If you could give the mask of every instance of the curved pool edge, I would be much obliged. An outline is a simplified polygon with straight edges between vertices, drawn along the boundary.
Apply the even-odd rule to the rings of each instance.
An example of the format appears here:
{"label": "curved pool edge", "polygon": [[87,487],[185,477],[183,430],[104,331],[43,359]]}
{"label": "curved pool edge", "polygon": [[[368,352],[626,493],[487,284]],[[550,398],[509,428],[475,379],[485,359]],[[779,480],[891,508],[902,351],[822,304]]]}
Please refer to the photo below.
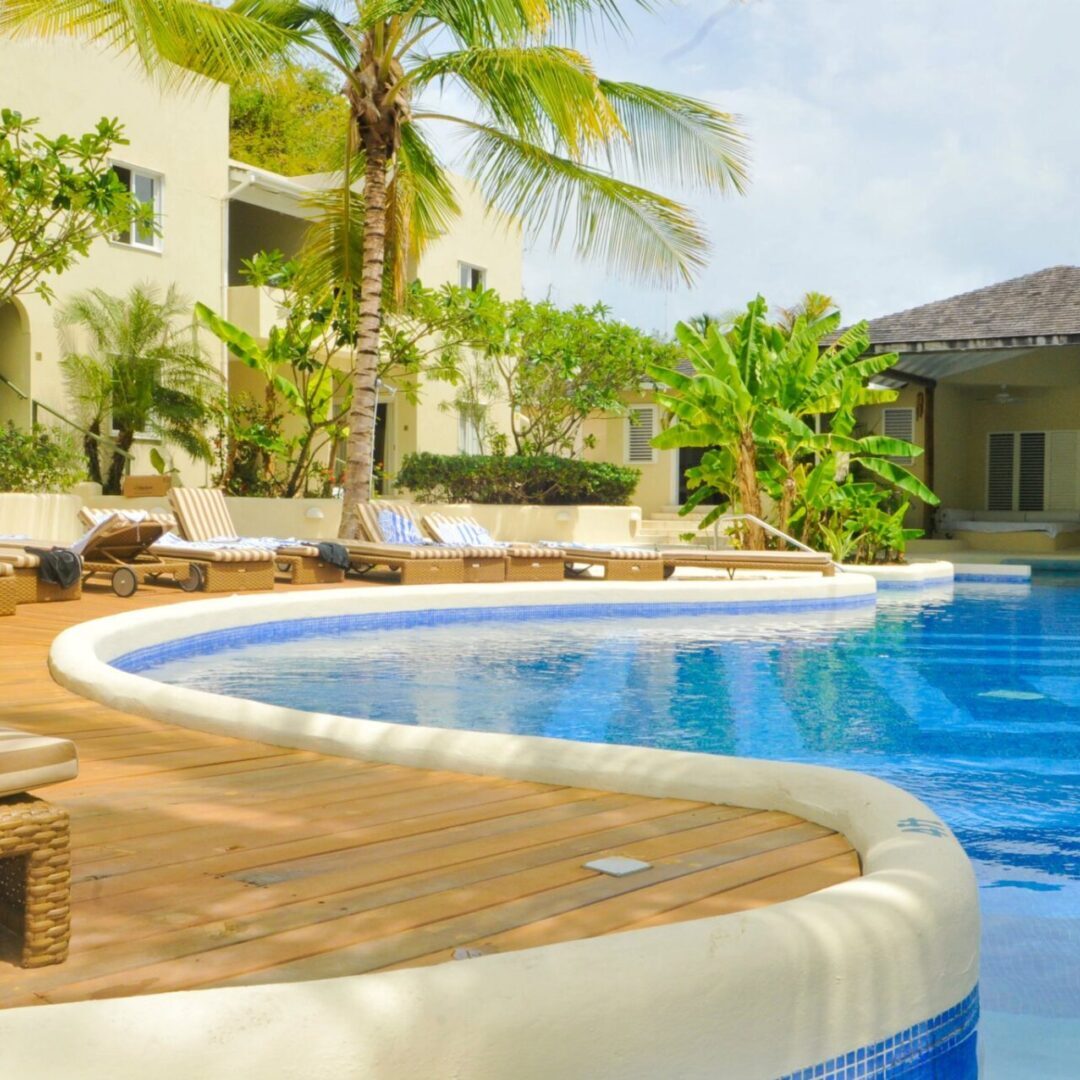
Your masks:
{"label": "curved pool edge", "polygon": [[[266,621],[356,612],[563,603],[789,603],[794,595],[827,604],[873,596],[873,581],[855,574],[829,581],[596,583],[330,591],[222,599],[129,613],[72,628],[56,638],[50,660],[56,679],[70,689],[123,710],[217,733],[404,765],[785,810],[846,833],[863,859],[864,877],[775,907],[424,968],[311,982],[200,991],[13,1011],[0,1016],[3,1041],[26,1038],[27,1054],[47,1043],[50,1023],[77,1031],[101,1069],[85,1076],[140,1076],[148,1053],[170,1054],[162,1075],[224,1076],[263,1060],[270,1075],[597,1077],[715,1076],[722,1061],[725,1077],[783,1076],[861,1052],[859,1063],[893,1052],[903,1031],[924,1054],[928,1020],[955,1034],[958,1016],[970,1019],[978,965],[978,906],[973,871],[958,843],[922,803],[895,787],[864,775],[819,767],[541,738],[413,727],[308,713],[158,684],[108,665],[131,648],[168,641],[189,631],[195,614],[201,631]],[[151,1048],[137,1038],[128,1054],[114,1034],[129,1025],[150,1032]],[[377,1015],[377,1026],[356,1022]]]}

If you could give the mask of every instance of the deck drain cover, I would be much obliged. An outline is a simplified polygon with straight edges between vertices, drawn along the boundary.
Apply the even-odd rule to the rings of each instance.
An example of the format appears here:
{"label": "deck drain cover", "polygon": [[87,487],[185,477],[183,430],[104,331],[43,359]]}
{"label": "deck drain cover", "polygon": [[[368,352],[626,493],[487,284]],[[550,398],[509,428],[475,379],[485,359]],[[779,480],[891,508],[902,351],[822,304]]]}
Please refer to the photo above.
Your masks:
{"label": "deck drain cover", "polygon": [[640,860],[618,856],[598,859],[584,864],[585,868],[616,877],[625,876],[646,870],[651,869],[651,864]]}

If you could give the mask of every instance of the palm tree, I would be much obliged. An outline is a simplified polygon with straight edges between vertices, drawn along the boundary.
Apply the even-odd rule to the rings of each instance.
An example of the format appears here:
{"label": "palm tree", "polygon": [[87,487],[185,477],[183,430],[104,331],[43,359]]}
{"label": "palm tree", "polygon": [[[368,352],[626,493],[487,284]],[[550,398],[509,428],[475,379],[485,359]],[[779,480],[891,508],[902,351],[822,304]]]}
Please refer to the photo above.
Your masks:
{"label": "palm tree", "polygon": [[[58,312],[57,323],[61,336],[63,375],[79,421],[88,433],[84,442],[90,479],[102,484],[105,494],[119,494],[135,436],[146,433],[180,448],[197,460],[212,461],[212,451],[203,431],[212,414],[210,404],[218,385],[216,369],[207,361],[190,318],[191,304],[172,285],[163,297],[154,285],[137,285],[123,298],[96,288],[72,297]],[[112,448],[104,469],[99,448],[103,442]],[[186,316],[186,326],[177,321]]]}
{"label": "palm tree", "polygon": [[[527,230],[549,232],[555,242],[570,233],[578,253],[597,256],[611,267],[663,283],[689,279],[702,264],[708,243],[688,208],[644,185],[673,181],[712,191],[742,190],[745,180],[745,141],[733,117],[701,101],[634,83],[601,79],[586,56],[569,44],[586,31],[623,26],[616,0],[340,0],[328,3],[237,0],[225,8],[197,0],[8,0],[0,6],[0,30],[43,35],[73,32],[136,53],[146,68],[181,78],[192,72],[229,82],[254,76],[282,58],[303,56],[339,71],[349,105],[346,169],[340,190],[325,199],[306,246],[311,277],[341,309],[343,321],[356,327],[342,535],[355,535],[355,505],[369,498],[380,324],[387,306],[425,242],[444,231],[457,210],[450,178],[429,136],[438,124],[464,135],[464,169],[493,210],[519,219]],[[469,98],[469,113],[458,116],[426,103],[447,82]]]}

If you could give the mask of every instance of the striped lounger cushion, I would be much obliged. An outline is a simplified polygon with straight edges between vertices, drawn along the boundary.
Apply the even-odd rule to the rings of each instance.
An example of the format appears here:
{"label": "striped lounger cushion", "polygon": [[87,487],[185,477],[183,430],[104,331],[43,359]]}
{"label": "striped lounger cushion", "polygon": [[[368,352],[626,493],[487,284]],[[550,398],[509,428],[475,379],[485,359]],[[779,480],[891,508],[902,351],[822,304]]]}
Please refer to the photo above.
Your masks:
{"label": "striped lounger cushion", "polygon": [[318,547],[301,540],[264,537],[240,537],[233,521],[223,492],[219,489],[173,488],[168,493],[185,537],[192,541],[235,545],[239,547],[251,546],[285,555],[319,558]]}
{"label": "striped lounger cushion", "polygon": [[483,559],[504,559],[507,551],[494,542],[483,545],[453,545],[437,544],[423,535],[419,521],[410,508],[400,504],[379,502],[360,505],[357,509],[357,516],[366,540],[371,543],[399,548],[403,557]]}
{"label": "striped lounger cushion", "polygon": [[235,542],[221,542],[213,541],[199,542],[187,541],[173,534],[166,534],[150,548],[156,554],[168,557],[223,563],[254,563],[271,561],[274,557],[274,552],[264,547],[252,546],[237,546]]}
{"label": "striped lounger cushion", "polygon": [[548,547],[522,542],[511,542],[495,540],[483,526],[472,517],[433,514],[423,517],[424,524],[433,537],[441,543],[454,546],[475,545],[493,547],[514,558],[537,559],[560,559],[563,553],[555,547]]}

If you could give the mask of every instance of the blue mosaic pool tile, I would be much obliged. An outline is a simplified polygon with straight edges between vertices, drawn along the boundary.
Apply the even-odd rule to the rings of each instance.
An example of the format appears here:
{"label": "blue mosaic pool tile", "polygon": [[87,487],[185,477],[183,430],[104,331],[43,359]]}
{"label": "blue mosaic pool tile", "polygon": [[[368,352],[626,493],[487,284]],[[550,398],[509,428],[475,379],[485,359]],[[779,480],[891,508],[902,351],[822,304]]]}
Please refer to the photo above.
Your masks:
{"label": "blue mosaic pool tile", "polygon": [[154,646],[132,651],[110,661],[112,666],[129,673],[140,673],[166,662],[201,655],[210,655],[223,648],[270,642],[283,642],[324,635],[362,630],[396,630],[454,624],[527,621],[534,620],[581,620],[639,618],[666,618],[707,614],[738,615],[838,609],[873,605],[875,601],[873,593],[859,596],[769,601],[740,601],[717,603],[578,604],[469,608],[447,608],[318,617],[274,621],[192,635]]}
{"label": "blue mosaic pool tile", "polygon": [[976,1031],[979,1014],[978,991],[976,986],[965,999],[932,1019],[918,1023],[886,1039],[785,1075],[777,1080],[901,1080],[977,1080]]}

